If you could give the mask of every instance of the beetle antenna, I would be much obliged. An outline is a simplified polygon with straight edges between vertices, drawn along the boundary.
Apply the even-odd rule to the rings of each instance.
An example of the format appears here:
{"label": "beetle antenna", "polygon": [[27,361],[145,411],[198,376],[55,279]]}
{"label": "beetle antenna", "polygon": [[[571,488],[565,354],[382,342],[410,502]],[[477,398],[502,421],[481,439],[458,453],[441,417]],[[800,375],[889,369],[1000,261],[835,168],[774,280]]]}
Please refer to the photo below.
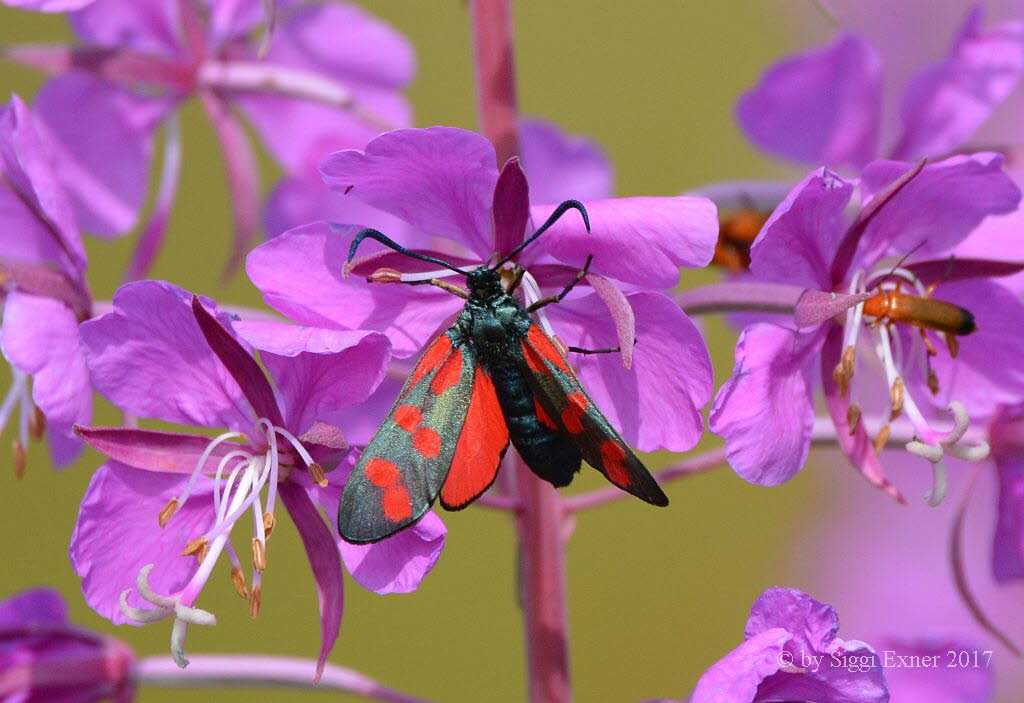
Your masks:
{"label": "beetle antenna", "polygon": [[440,265],[452,271],[465,276],[469,274],[449,263],[434,257],[424,255],[403,247],[375,229],[368,228],[360,231],[354,238],[350,246],[347,262],[351,263],[355,256],[356,251],[360,243],[365,239],[372,239],[408,257]]}
{"label": "beetle antenna", "polygon": [[542,225],[528,238],[524,241],[503,259],[493,266],[491,270],[496,270],[510,260],[547,230],[569,210],[574,209],[579,211],[581,215],[588,234],[590,231],[590,226],[589,217],[583,204],[576,200],[566,200],[559,205],[549,217],[546,222]]}

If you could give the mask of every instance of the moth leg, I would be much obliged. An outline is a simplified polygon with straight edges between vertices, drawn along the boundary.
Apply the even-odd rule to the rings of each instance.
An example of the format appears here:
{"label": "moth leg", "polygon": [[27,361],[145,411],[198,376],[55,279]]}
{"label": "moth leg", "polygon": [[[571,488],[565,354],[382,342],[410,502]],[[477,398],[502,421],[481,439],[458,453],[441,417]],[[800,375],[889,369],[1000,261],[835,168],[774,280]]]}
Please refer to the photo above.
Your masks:
{"label": "moth leg", "polygon": [[526,308],[527,313],[531,313],[549,304],[559,302],[587,275],[592,259],[592,255],[589,255],[584,266],[563,290],[559,294],[539,299]]}
{"label": "moth leg", "polygon": [[522,267],[517,267],[514,276],[509,285],[506,289],[506,293],[510,295],[518,288],[526,272],[526,269]]}
{"label": "moth leg", "polygon": [[[617,346],[612,348],[594,349],[589,349],[571,346],[566,346],[567,351],[588,355],[596,354],[617,353],[621,351],[621,347]],[[638,340],[634,337],[634,346]]]}
{"label": "moth leg", "polygon": [[434,278],[434,279],[408,281],[400,280],[388,282],[399,283],[409,285],[432,285],[455,295],[463,299],[469,299],[469,293],[459,287],[442,280]]}

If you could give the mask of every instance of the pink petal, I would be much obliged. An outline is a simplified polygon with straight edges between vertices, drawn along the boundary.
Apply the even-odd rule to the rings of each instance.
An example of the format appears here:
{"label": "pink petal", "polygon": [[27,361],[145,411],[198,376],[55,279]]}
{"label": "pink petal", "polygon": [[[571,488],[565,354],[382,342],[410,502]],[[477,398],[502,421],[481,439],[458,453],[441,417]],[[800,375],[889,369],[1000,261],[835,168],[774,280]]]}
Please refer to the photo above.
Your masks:
{"label": "pink petal", "polygon": [[[591,232],[587,232],[583,222],[574,212],[567,213],[524,253],[523,261],[538,257],[543,251],[568,264],[582,266],[588,254],[594,255],[592,269],[595,273],[622,281],[650,287],[669,288],[679,283],[679,267],[703,267],[711,261],[718,235],[717,210],[711,200],[696,196],[638,197],[588,201],[583,203],[589,215]],[[556,206],[542,205],[530,208],[534,222],[544,222]]]}
{"label": "pink petal", "polygon": [[757,700],[757,690],[762,681],[778,671],[780,667],[779,657],[791,635],[783,628],[774,628],[760,633],[742,643],[707,670],[698,681],[688,703],[744,703]]}
{"label": "pink petal", "polygon": [[523,166],[527,173],[535,202],[554,203],[568,199],[585,200],[597,200],[611,197],[613,193],[613,168],[607,155],[597,143],[589,139],[566,134],[554,124],[533,117],[520,122],[520,143]]}
{"label": "pink petal", "polygon": [[[360,545],[350,544],[335,535],[337,546],[347,570],[360,585],[379,594],[408,593],[416,590],[422,580],[433,568],[439,558],[445,543],[446,528],[441,520],[434,512],[430,511],[414,524],[389,538],[376,543]],[[336,516],[343,488],[358,456],[354,453],[347,459],[346,463],[328,475],[329,485],[325,490],[314,486],[310,494],[327,516]]]}
{"label": "pink petal", "polygon": [[595,274],[588,274],[587,278],[588,282],[607,307],[614,324],[623,366],[627,369],[631,368],[636,331],[636,325],[634,312],[626,297],[619,288],[605,279]]}
{"label": "pink petal", "polygon": [[327,527],[317,509],[301,486],[287,481],[280,484],[279,494],[301,537],[315,578],[321,623],[322,641],[314,681],[320,678],[327,658],[339,634],[343,607],[343,589],[341,563],[332,533]]}
{"label": "pink petal", "polygon": [[802,468],[809,450],[814,418],[812,370],[813,358],[821,342],[821,333],[802,334],[768,323],[759,323],[747,327],[741,334],[735,350],[735,366],[730,377],[718,392],[708,420],[711,431],[725,438],[727,458],[731,467],[745,480],[762,485],[777,485],[789,480]]}
{"label": "pink petal", "polygon": [[149,219],[140,232],[129,266],[125,274],[126,280],[136,280],[144,278],[161,248],[176,194],[180,175],[181,153],[180,123],[177,115],[172,115],[167,121],[164,140],[163,164],[156,199]]}
{"label": "pink petal", "polygon": [[352,195],[375,207],[398,216],[416,228],[464,244],[484,260],[495,250],[491,231],[490,212],[497,172],[493,147],[486,139],[472,132],[448,127],[432,127],[424,129],[404,129],[386,133],[369,142],[364,151],[344,151],[331,154],[321,163],[321,172],[328,185]]}
{"label": "pink petal", "polygon": [[5,356],[16,368],[33,376],[33,400],[46,417],[48,436],[63,436],[63,441],[54,442],[51,447],[55,464],[63,467],[79,454],[80,446],[72,433],[73,424],[90,422],[92,411],[92,389],[87,366],[78,342],[78,321],[71,310],[56,300],[15,292],[9,292],[5,304],[0,342]]}
{"label": "pink petal", "polygon": [[[249,255],[246,266],[249,277],[262,292],[266,303],[300,324],[338,329],[376,329],[387,335],[391,341],[393,354],[400,359],[418,353],[429,339],[440,332],[447,320],[461,309],[463,302],[455,296],[428,286],[415,287],[398,284],[371,284],[353,277],[342,279],[342,266],[347,257],[351,236],[340,236],[324,223],[315,223],[288,232],[260,246]],[[302,277],[295,276],[294,271],[303,271]]]}
{"label": "pink petal", "polygon": [[57,591],[47,588],[37,588],[24,591],[0,602],[0,630],[28,627],[59,627],[68,624],[67,609],[61,596]]}
{"label": "pink petal", "polygon": [[285,410],[288,426],[302,432],[312,426],[317,419],[323,419],[346,407],[361,403],[368,398],[384,378],[390,356],[388,339],[380,333],[364,331],[341,331],[296,326],[273,322],[235,322],[235,330],[260,351],[260,358],[275,381]]}
{"label": "pink petal", "polygon": [[152,125],[146,124],[151,107],[146,101],[123,91],[100,79],[79,70],[55,77],[45,84],[36,98],[34,110],[54,139],[57,172],[72,197],[82,229],[103,236],[116,236],[126,234],[137,222],[148,191],[150,162],[153,156]]}
{"label": "pink petal", "polygon": [[283,420],[272,388],[265,374],[251,354],[217,318],[207,310],[197,296],[192,296],[191,305],[193,314],[209,346],[238,384],[258,417],[267,419],[277,426],[283,425]]}
{"label": "pink petal", "polygon": [[[940,337],[936,334],[933,338],[939,348],[939,354],[931,359],[940,383],[939,393],[935,397],[923,387],[923,378],[917,378],[922,395],[944,410],[953,399],[963,403],[971,417],[991,416],[1001,403],[1014,403],[1024,396],[1024,366],[1019,361],[1024,358],[1024,304],[1009,290],[995,281],[971,280],[938,284],[933,297],[964,307],[973,314],[977,328],[972,334],[959,337],[959,354],[955,359],[951,358]],[[917,346],[914,353],[924,353]]]}
{"label": "pink petal", "polygon": [[[626,296],[635,314],[637,340],[630,369],[625,369],[619,354],[571,355],[581,383],[610,422],[628,443],[644,451],[659,449],[684,451],[693,447],[703,433],[703,422],[699,411],[708,401],[713,390],[710,358],[698,329],[667,296],[656,292],[639,292]],[[595,294],[549,306],[547,310],[556,333],[568,345],[594,349],[613,347],[618,343],[614,322],[599,296]]]}
{"label": "pink petal", "polygon": [[180,424],[213,427],[247,428],[252,422],[244,396],[237,383],[211,349],[194,317],[187,292],[167,282],[143,281],[122,286],[114,296],[112,312],[81,324],[80,336],[95,388],[117,406],[136,416],[161,419]]}
{"label": "pink petal", "polygon": [[766,222],[751,249],[751,270],[758,279],[803,286],[810,288],[828,290],[832,289],[829,267],[845,230],[844,211],[853,192],[853,185],[823,167],[811,173],[795,186]]}
{"label": "pink petal", "polygon": [[997,519],[992,548],[992,565],[994,577],[1000,584],[1024,579],[1024,453],[1021,449],[1022,440],[1018,438],[1024,415],[1024,406],[1018,404],[1001,410],[992,423],[990,433],[992,453],[998,473],[998,486]]}
{"label": "pink petal", "polygon": [[502,169],[495,187],[492,208],[494,232],[495,251],[503,255],[508,254],[523,242],[530,217],[529,202],[529,188],[518,159],[510,159]]}
{"label": "pink petal", "polygon": [[178,33],[178,4],[156,0],[138,0],[126,5],[119,0],[95,0],[88,7],[69,16],[70,23],[76,35],[85,43],[102,46],[130,48],[151,51],[170,56],[180,53],[180,41]]}
{"label": "pink petal", "polygon": [[262,188],[259,178],[259,171],[255,156],[244,129],[231,113],[227,104],[210,91],[200,91],[199,96],[205,111],[217,135],[223,158],[230,196],[234,239],[231,255],[225,267],[225,275],[231,274],[243,260],[250,248],[258,230]]}
{"label": "pink petal", "polygon": [[[118,462],[134,468],[160,472],[190,475],[195,471],[199,460],[211,443],[211,438],[197,435],[120,427],[80,427],[76,427],[76,434],[92,447]],[[229,453],[240,448],[237,443],[223,442],[215,447],[209,454],[203,466],[206,473],[214,473],[221,459]]]}
{"label": "pink petal", "polygon": [[82,588],[87,603],[100,615],[116,623],[134,623],[121,612],[117,601],[122,590],[131,589],[128,599],[129,605],[141,608],[151,607],[136,592],[135,582],[141,567],[151,563],[156,565],[150,575],[150,584],[155,591],[166,594],[176,593],[183,588],[196,569],[197,559],[180,555],[188,541],[201,535],[212,526],[214,515],[212,493],[207,491],[194,492],[162,529],[157,522],[158,515],[170,499],[179,495],[187,480],[185,476],[140,470],[109,461],[96,471],[83,498],[69,550],[72,566],[82,580]]}
{"label": "pink petal", "polygon": [[1016,86],[1024,69],[1024,24],[1017,21],[1004,23],[988,31],[981,31],[983,11],[981,6],[975,6],[968,14],[947,56],[939,62],[922,70],[911,79],[904,94],[901,115],[904,132],[891,154],[894,159],[909,160],[948,153],[969,139],[999,104],[1007,98]]}
{"label": "pink petal", "polygon": [[874,48],[855,35],[844,34],[829,46],[793,56],[777,63],[767,70],[754,88],[742,96],[736,108],[737,120],[750,140],[765,150],[789,159],[815,164],[860,166],[871,159],[877,150],[881,103],[881,62]]}
{"label": "pink petal", "polygon": [[[32,247],[39,247],[39,253],[58,258],[66,272],[81,275],[86,266],[86,256],[71,204],[55,172],[53,145],[41,130],[38,121],[29,111],[17,95],[0,114],[0,154],[3,176],[11,188],[24,199],[24,204],[36,218],[45,220],[54,227],[42,236],[25,236],[25,242]],[[23,208],[17,220],[22,223],[30,219]],[[14,258],[24,259],[32,249],[27,249],[20,255],[16,253]],[[4,204],[4,211],[14,210],[13,206]],[[25,231],[26,235],[36,228]]]}

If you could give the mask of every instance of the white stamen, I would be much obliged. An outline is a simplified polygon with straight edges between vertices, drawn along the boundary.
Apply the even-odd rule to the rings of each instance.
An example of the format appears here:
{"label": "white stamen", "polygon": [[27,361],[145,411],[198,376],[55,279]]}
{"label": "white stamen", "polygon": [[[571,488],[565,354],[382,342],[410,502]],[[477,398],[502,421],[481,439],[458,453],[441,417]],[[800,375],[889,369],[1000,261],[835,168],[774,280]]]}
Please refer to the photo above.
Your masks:
{"label": "white stamen", "polygon": [[11,366],[12,378],[12,384],[0,407],[0,432],[5,427],[16,403],[20,400],[23,405],[28,400],[27,387],[28,375]]}
{"label": "white stamen", "polygon": [[307,466],[315,462],[310,454],[296,437],[287,430],[281,427],[271,426],[268,421],[268,426],[270,426],[273,433],[279,434],[291,444],[295,449]]}
{"label": "white stamen", "polygon": [[241,458],[243,461],[235,467],[236,469],[241,465],[251,461],[253,457],[250,453],[243,451],[234,451],[224,456],[218,465],[215,475],[214,482],[214,500],[215,512],[220,514],[221,498],[221,484],[224,470],[228,462],[236,458]]}
{"label": "white stamen", "polygon": [[196,482],[207,460],[217,446],[225,441],[235,438],[243,438],[244,434],[237,432],[225,432],[213,439],[206,447],[201,455],[185,489],[181,495],[177,499],[179,507],[183,505],[194,488]]}

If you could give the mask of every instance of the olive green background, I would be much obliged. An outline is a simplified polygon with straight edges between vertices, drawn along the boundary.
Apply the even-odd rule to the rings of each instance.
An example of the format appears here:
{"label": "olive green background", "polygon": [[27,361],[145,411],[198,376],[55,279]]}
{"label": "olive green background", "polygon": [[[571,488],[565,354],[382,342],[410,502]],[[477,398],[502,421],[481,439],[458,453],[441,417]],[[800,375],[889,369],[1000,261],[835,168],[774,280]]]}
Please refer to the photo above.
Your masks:
{"label": "olive green background", "polygon": [[[770,489],[750,486],[725,468],[669,486],[672,507],[661,511],[631,499],[581,515],[568,551],[572,675],[579,701],[686,697],[703,669],[740,642],[748,607],[764,587],[794,585],[785,566],[802,547],[802,534],[822,507],[823,470],[806,470],[786,486]],[[577,1],[569,2],[519,2],[515,12],[519,94],[523,113],[548,117],[569,131],[593,137],[606,148],[615,166],[618,195],[674,194],[713,180],[781,175],[781,168],[749,147],[735,128],[732,111],[735,99],[773,58],[812,41],[789,32],[777,5],[759,2]],[[347,581],[345,616],[331,662],[355,668],[396,688],[439,701],[520,700],[525,696],[522,631],[516,599],[514,530],[506,515],[473,509],[443,516],[450,530],[444,555],[415,595],[380,597]],[[100,457],[92,450],[67,471],[53,472],[41,444],[32,446],[27,477],[15,482],[7,459],[0,474],[1,595],[45,583],[62,591],[78,624],[123,638],[141,655],[167,655],[169,624],[115,628],[88,610],[65,554],[81,496]],[[315,657],[320,642],[314,585],[294,529],[282,519],[269,550],[262,613],[250,621],[221,564],[198,604],[218,614],[216,628],[190,628],[189,652],[274,653]],[[184,170],[167,243],[151,274],[227,302],[259,305],[259,295],[241,274],[224,287],[216,283],[229,243],[229,218],[222,169],[212,132],[193,104],[184,111]],[[462,1],[365,3],[407,35],[418,53],[418,75],[410,91],[418,125],[477,126],[467,11]],[[130,238],[113,242],[89,241],[90,279],[96,298],[110,299],[133,245]],[[0,9],[0,43],[68,38],[62,18]],[[719,383],[731,371],[733,334],[715,320],[706,324]],[[29,99],[42,80],[36,75],[2,63],[0,87]],[[180,692],[145,688],[141,701],[178,701]],[[262,700],[322,695],[263,690]],[[684,285],[714,280],[714,273],[685,272]],[[253,691],[217,691],[218,701],[244,700]],[[572,490],[599,487],[603,482],[591,471]],[[117,417],[104,405],[96,421],[113,423]],[[263,158],[268,184],[276,168]],[[672,457],[657,455],[650,463],[663,464]]]}

